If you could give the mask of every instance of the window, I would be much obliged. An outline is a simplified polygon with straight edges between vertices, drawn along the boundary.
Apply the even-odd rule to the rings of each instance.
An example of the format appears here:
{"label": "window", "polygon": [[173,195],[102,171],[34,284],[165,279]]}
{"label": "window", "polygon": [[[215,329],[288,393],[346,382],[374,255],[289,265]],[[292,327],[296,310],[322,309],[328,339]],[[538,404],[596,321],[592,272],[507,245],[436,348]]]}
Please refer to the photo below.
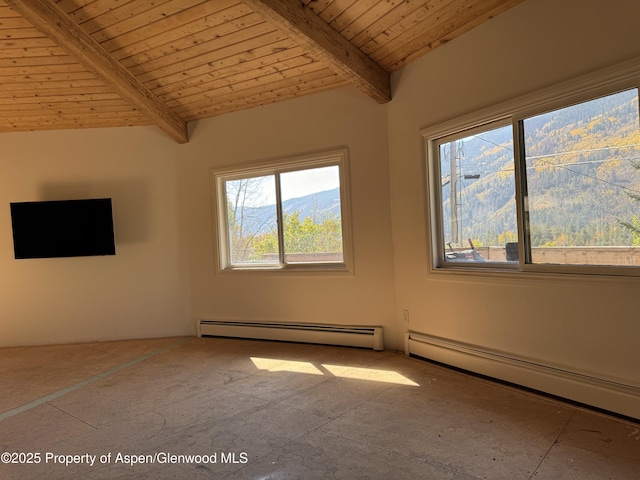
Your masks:
{"label": "window", "polygon": [[449,263],[474,262],[484,262],[490,259],[488,252],[480,253],[478,246],[503,245],[517,240],[517,229],[515,195],[515,177],[513,165],[512,125],[492,124],[437,140],[437,149],[439,180],[440,227],[443,261]]}
{"label": "window", "polygon": [[433,264],[435,268],[484,269],[617,274],[640,274],[633,267],[640,267],[640,112],[637,87],[634,82],[603,88],[595,82],[593,88],[584,90],[579,98],[569,94],[571,88],[568,83],[554,92],[530,96],[425,132],[429,177]]}
{"label": "window", "polygon": [[221,170],[213,173],[218,215],[220,266],[222,270],[270,270],[277,269],[300,270],[349,270],[351,262],[349,248],[349,220],[347,204],[347,150],[341,150],[316,155],[301,157],[228,170]]}

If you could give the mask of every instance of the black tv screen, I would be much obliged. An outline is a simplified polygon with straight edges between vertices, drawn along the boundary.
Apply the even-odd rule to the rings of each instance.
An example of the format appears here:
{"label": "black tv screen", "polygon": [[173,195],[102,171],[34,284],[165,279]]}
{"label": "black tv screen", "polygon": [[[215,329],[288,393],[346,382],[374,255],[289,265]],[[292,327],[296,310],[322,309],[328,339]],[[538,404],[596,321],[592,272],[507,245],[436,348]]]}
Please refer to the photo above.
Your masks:
{"label": "black tv screen", "polygon": [[10,203],[15,259],[64,257],[115,255],[115,245],[111,199],[107,198],[93,199],[29,202]]}

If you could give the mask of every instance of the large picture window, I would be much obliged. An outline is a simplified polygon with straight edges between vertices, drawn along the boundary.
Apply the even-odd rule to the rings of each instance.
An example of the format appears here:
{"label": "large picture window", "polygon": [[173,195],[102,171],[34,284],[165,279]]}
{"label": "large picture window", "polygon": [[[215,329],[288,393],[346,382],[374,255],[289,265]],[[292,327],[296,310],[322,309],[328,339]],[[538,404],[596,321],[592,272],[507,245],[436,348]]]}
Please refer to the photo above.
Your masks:
{"label": "large picture window", "polygon": [[501,106],[485,118],[470,116],[462,121],[424,132],[427,147],[433,263],[435,268],[512,270],[620,274],[638,274],[640,263],[640,111],[637,88],[631,81],[627,86],[613,85],[608,91],[600,86],[575,97],[563,93],[558,100],[541,101],[540,97]]}
{"label": "large picture window", "polygon": [[299,269],[348,270],[350,266],[349,241],[349,218],[347,205],[346,184],[347,157],[345,149],[321,154],[214,172],[214,181],[218,214],[220,265],[223,270],[272,269]]}

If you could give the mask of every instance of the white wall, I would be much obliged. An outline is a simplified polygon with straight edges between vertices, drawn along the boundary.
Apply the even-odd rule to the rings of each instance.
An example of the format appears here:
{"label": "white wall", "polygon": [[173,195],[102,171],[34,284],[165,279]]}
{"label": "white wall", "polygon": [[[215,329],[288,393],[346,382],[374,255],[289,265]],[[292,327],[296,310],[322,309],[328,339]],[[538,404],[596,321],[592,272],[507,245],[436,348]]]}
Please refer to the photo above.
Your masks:
{"label": "white wall", "polygon": [[[0,346],[44,344],[129,338],[193,335],[195,331],[189,312],[189,293],[185,234],[180,222],[176,179],[177,145],[155,128],[119,128],[70,131],[11,133],[0,134]],[[9,202],[84,198],[112,197],[117,254],[113,256],[14,260]]]}
{"label": "white wall", "polygon": [[[394,338],[395,313],[390,216],[386,109],[352,89],[343,89],[206,120],[191,125],[191,141],[185,145],[177,145],[156,128],[124,128],[3,134],[0,139],[0,205],[0,269],[0,346],[194,334],[197,318],[251,319],[374,325],[386,326],[387,345],[397,349],[400,339]],[[214,266],[215,243],[212,232],[210,169],[220,165],[238,164],[347,146],[349,148],[355,269],[353,275],[217,275]],[[114,257],[14,260],[9,202],[87,197],[113,197],[117,251]]]}
{"label": "white wall", "polygon": [[[182,152],[180,186],[184,194],[190,243],[193,322],[199,319],[277,320],[283,321],[385,326],[386,347],[397,347],[399,340],[395,335],[395,308],[390,221],[386,108],[350,89],[340,89],[202,121],[194,125],[191,139]],[[345,146],[349,149],[355,267],[355,275],[289,275],[278,272],[269,274],[244,272],[217,274],[213,258],[217,253],[214,239],[211,200],[210,169],[221,166],[246,164],[264,160],[331,149]]]}
{"label": "white wall", "polygon": [[[636,26],[640,13],[640,2],[619,0],[608,2],[597,0],[528,0],[461,37],[432,52],[394,75],[395,93],[389,108],[389,130],[392,212],[398,325],[401,330],[413,330],[526,358],[545,365],[557,365],[568,370],[640,387],[640,373],[636,352],[640,329],[637,298],[640,279],[594,279],[524,275],[507,277],[455,275],[428,272],[427,256],[429,237],[426,216],[425,158],[419,130],[446,120],[608,65],[640,55],[640,31]],[[624,413],[640,416],[636,396],[634,409],[625,404]],[[410,310],[410,325],[402,324],[400,309]],[[614,410],[621,406],[614,402],[604,406]]]}

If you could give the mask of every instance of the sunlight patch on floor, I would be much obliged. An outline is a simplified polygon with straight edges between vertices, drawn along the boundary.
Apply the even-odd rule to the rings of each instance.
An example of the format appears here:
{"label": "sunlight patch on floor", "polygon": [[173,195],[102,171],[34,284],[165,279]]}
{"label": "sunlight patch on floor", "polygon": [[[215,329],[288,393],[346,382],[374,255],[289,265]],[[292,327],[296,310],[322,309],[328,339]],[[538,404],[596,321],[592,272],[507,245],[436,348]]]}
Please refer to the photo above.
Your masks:
{"label": "sunlight patch on floor", "polygon": [[337,365],[322,364],[323,367],[336,377],[363,380],[412,386],[420,386],[418,384],[399,373],[394,371],[384,370],[369,368],[353,367]]}
{"label": "sunlight patch on floor", "polygon": [[273,372],[285,372],[300,373],[318,375],[329,375],[342,378],[361,380],[411,386],[420,386],[418,384],[398,372],[387,370],[339,365],[323,364],[319,367],[310,362],[293,361],[289,360],[254,357],[250,357],[251,360],[258,369]]}
{"label": "sunlight patch on floor", "polygon": [[286,372],[301,373],[319,375],[323,375],[323,372],[309,362],[292,361],[288,360],[263,358],[257,357],[251,357],[251,360],[258,369],[273,372]]}

